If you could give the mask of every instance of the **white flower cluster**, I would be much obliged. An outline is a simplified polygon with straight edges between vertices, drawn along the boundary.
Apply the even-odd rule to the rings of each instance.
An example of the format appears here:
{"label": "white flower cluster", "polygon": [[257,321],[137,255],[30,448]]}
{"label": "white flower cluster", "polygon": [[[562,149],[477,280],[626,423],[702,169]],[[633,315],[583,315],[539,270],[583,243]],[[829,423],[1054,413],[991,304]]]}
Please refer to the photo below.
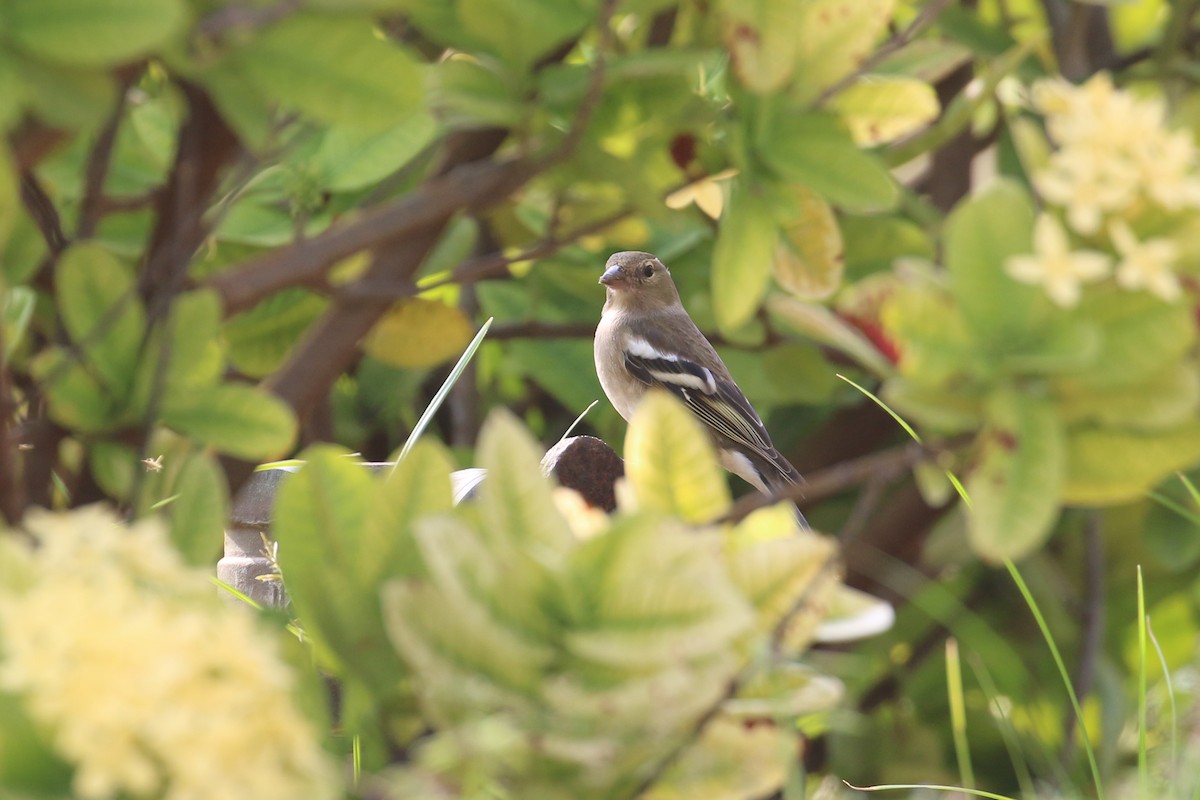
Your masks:
{"label": "white flower cluster", "polygon": [[292,676],[270,637],[247,609],[222,600],[202,572],[183,566],[156,520],[123,527],[111,512],[96,506],[64,514],[31,514],[27,523],[39,546],[30,549],[8,536],[0,544],[0,560],[8,563],[0,575],[0,688],[21,696],[32,719],[46,731],[51,745],[75,767],[74,792],[80,798],[151,797],[167,800],[333,798],[341,795],[336,767],[319,745],[313,724],[298,712],[291,697]]}
{"label": "white flower cluster", "polygon": [[1011,258],[1006,267],[1012,277],[1023,282],[1043,285],[1051,299],[1063,307],[1077,304],[1083,283],[1104,279],[1115,272],[1117,284],[1128,290],[1146,290],[1169,302],[1180,296],[1180,284],[1173,269],[1179,257],[1175,243],[1163,238],[1139,240],[1131,226],[1140,214],[1157,209],[1170,214],[1200,207],[1200,160],[1191,133],[1166,128],[1166,106],[1160,98],[1140,98],[1114,87],[1109,76],[1101,72],[1079,87],[1060,79],[1040,81],[1033,88],[1033,107],[1044,115],[1048,132],[1056,147],[1045,165],[1033,175],[1033,182],[1045,203],[1062,209],[1069,228],[1081,236],[1094,238],[1104,234],[1116,258],[1096,250],[1072,250],[1067,233],[1052,215],[1042,215],[1034,230],[1034,254]]}

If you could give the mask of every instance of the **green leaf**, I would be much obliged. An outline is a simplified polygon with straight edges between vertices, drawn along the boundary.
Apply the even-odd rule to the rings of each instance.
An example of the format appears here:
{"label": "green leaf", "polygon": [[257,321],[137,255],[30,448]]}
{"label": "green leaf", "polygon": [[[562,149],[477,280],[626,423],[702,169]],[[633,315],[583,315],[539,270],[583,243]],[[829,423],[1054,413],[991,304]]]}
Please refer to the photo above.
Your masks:
{"label": "green leaf", "polygon": [[[25,89],[20,73],[12,56],[4,50],[0,50],[0,134],[6,133],[8,129],[18,122],[25,103]],[[4,237],[0,236],[0,246]]]}
{"label": "green leaf", "polygon": [[514,89],[499,72],[496,64],[462,59],[448,59],[431,68],[431,87],[432,103],[442,124],[448,129],[465,129],[490,126],[511,127],[521,124],[523,116],[527,111]]}
{"label": "green leaf", "polygon": [[849,128],[855,142],[859,147],[870,147],[894,141],[910,134],[937,119],[940,112],[940,105],[933,87],[924,81],[913,78],[868,75],[861,77],[833,98],[832,106],[840,115]]}
{"label": "green leaf", "polygon": [[4,349],[0,354],[5,362],[9,361],[16,349],[20,345],[32,317],[36,301],[36,293],[29,287],[17,286],[2,290],[0,297],[0,323]]}
{"label": "green leaf", "polygon": [[598,3],[584,0],[457,0],[458,17],[465,31],[494,52],[523,71],[556,47],[581,33],[593,19]]}
{"label": "green leaf", "polygon": [[1066,460],[1063,431],[1052,404],[1045,399],[1011,391],[1002,391],[992,397],[987,408],[987,423],[978,440],[977,463],[965,483],[972,507],[969,517],[968,534],[972,547],[981,557],[992,562],[1020,559],[1040,546],[1049,534],[1058,514]]}
{"label": "green leaf", "polygon": [[171,540],[187,562],[199,566],[211,565],[220,552],[229,506],[228,485],[223,471],[214,457],[206,453],[194,453],[184,462],[171,486],[172,502],[165,508],[170,521]]}
{"label": "green leaf", "polygon": [[842,236],[833,210],[821,196],[798,186],[796,191],[798,207],[790,222],[784,225],[774,261],[774,274],[779,284],[788,291],[804,299],[820,300],[830,297],[841,285],[844,267],[844,252]]}
{"label": "green leaf", "polygon": [[223,327],[223,335],[229,346],[229,360],[239,371],[251,377],[258,378],[266,376],[281,364],[300,336],[324,311],[328,301],[318,295],[305,289],[292,288],[275,293],[252,308],[229,319]]}
{"label": "green leaf", "polygon": [[8,39],[30,53],[49,60],[72,65],[104,66],[131,60],[148,52],[171,36],[184,23],[185,9],[181,0],[9,0],[0,15]]}
{"label": "green leaf", "polygon": [[730,55],[735,73],[743,85],[755,92],[764,94],[777,91],[791,79],[796,65],[800,40],[804,33],[804,10],[810,0],[722,0],[718,5],[722,35]]}
{"label": "green leaf", "polygon": [[795,44],[798,57],[795,67],[797,82],[795,94],[800,101],[806,102],[818,97],[821,92],[849,74],[860,66],[891,22],[896,0],[808,0],[803,4],[802,15],[794,23],[800,34]]}
{"label": "green leaf", "polygon": [[1165,369],[1175,366],[1182,369],[1180,362],[1193,347],[1198,337],[1192,308],[1184,303],[1168,304],[1149,294],[1114,290],[1092,293],[1081,302],[1079,315],[1097,326],[1102,336],[1102,351],[1086,371],[1073,374],[1064,382],[1071,390],[1080,391],[1137,385],[1152,378]]}
{"label": "green leaf", "polygon": [[376,130],[395,124],[420,111],[423,100],[422,75],[416,60],[397,43],[377,37],[368,19],[300,12],[271,27],[233,56],[245,75],[262,94],[322,121]]}
{"label": "green leaf", "polygon": [[93,443],[89,450],[89,470],[99,486],[109,497],[121,501],[128,500],[134,481],[135,471],[144,467],[137,464],[137,455],[134,450],[127,446],[114,441],[102,439]]}
{"label": "green leaf", "polygon": [[652,391],[640,402],[629,427],[625,445],[626,475],[636,495],[639,507],[663,511],[695,524],[712,521],[728,510],[730,499],[728,485],[718,465],[711,440],[699,421],[679,402],[666,392]]}
{"label": "green leaf", "polygon": [[55,276],[56,296],[64,325],[72,340],[82,352],[88,365],[95,370],[115,396],[124,397],[131,386],[146,326],[145,315],[131,271],[97,243],[84,242],[70,247],[60,257]]}
{"label": "green leaf", "polygon": [[414,524],[422,516],[449,511],[453,506],[450,476],[453,466],[449,454],[439,444],[427,438],[416,442],[404,459],[377,484],[371,514],[363,531],[361,553],[366,558],[358,565],[360,578],[366,585],[382,585],[385,578],[417,576],[425,573],[415,542]]}
{"label": "green leaf", "polygon": [[1049,312],[1041,289],[1016,282],[1006,274],[1004,264],[1010,256],[1029,252],[1034,213],[1030,198],[1024,190],[1012,182],[1002,180],[994,182],[981,193],[960,204],[947,220],[945,232],[944,261],[951,278],[951,287],[965,320],[983,343],[997,343],[997,349],[1032,350],[1018,345],[1037,339],[1039,327]]}
{"label": "green leaf", "polygon": [[433,140],[437,127],[434,118],[422,109],[408,116],[382,133],[343,127],[332,128],[326,132],[313,158],[313,164],[319,173],[322,185],[330,191],[340,192],[357,190],[376,183],[406,164]]}
{"label": "green leaf", "polygon": [[835,205],[854,211],[873,212],[888,209],[894,205],[898,196],[898,190],[888,171],[879,159],[858,149],[844,125],[835,115],[820,113],[797,113],[779,108],[770,126],[758,132],[757,143],[758,154],[768,167],[786,181],[800,183],[821,195]]}
{"label": "green leaf", "polygon": [[1167,430],[1147,431],[1094,427],[1087,427],[1071,431],[1067,439],[1067,477],[1063,492],[1063,502],[1077,505],[1100,506],[1114,505],[1136,500],[1174,471],[1190,467],[1200,460],[1200,423],[1193,420]]}
{"label": "green leaf", "polygon": [[98,124],[111,112],[116,95],[116,88],[112,77],[106,72],[46,63],[34,58],[14,58],[24,89],[24,95],[31,114],[51,126],[73,129]]}
{"label": "green leaf", "polygon": [[[17,187],[17,170],[13,168],[12,159],[6,146],[0,146],[0,253],[4,252],[4,247],[20,209],[20,199]],[[4,126],[0,125],[0,131],[4,130]]]}
{"label": "green leaf", "polygon": [[42,391],[48,396],[50,417],[64,427],[86,433],[92,433],[107,430],[116,423],[115,409],[119,402],[100,381],[93,371],[84,366],[73,354],[62,348],[52,347],[39,354],[31,364],[32,373],[41,385]]}
{"label": "green leaf", "polygon": [[734,186],[729,203],[722,216],[713,255],[712,279],[713,309],[719,327],[723,330],[736,329],[749,320],[759,306],[768,286],[772,261],[775,256],[779,233],[766,200],[739,180]]}
{"label": "green leaf", "polygon": [[268,460],[280,456],[290,448],[296,435],[296,420],[290,408],[274,395],[245,385],[228,383],[196,387],[193,391],[166,397],[162,415],[163,423],[224,453],[245,460]]}

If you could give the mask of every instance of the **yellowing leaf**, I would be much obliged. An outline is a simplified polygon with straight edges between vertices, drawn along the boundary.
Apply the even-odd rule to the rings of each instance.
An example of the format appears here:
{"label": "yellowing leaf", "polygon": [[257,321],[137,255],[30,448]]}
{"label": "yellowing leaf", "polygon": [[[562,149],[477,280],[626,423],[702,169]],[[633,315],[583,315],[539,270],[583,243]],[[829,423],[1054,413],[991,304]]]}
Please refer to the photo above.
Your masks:
{"label": "yellowing leaf", "polygon": [[795,45],[798,57],[795,67],[799,99],[807,101],[817,97],[821,92],[859,67],[891,21],[896,0],[807,0],[802,6],[802,12],[793,24],[799,35]]}
{"label": "yellowing leaf", "polygon": [[891,142],[914,132],[937,118],[940,107],[935,91],[927,82],[912,78],[873,75],[860,78],[835,97],[832,103],[833,108],[839,112],[849,128],[857,145],[867,147]]}
{"label": "yellowing leaf", "polygon": [[1087,428],[1070,432],[1066,444],[1067,475],[1062,498],[1064,503],[1095,506],[1113,505],[1136,500],[1174,471],[1191,467],[1200,460],[1200,422],[1193,421],[1169,430],[1149,432],[1107,428]]}
{"label": "yellowing leaf", "polygon": [[832,540],[799,529],[794,506],[786,502],[755,511],[731,531],[726,541],[726,557],[732,579],[756,608],[760,631],[772,632],[787,614],[795,610],[796,603],[809,588],[821,570],[829,567],[837,549]]}
{"label": "yellowing leaf", "polygon": [[701,425],[683,405],[667,393],[655,391],[647,394],[638,407],[628,430],[625,445],[625,469],[640,506],[672,513],[690,522],[708,522],[718,517],[728,509],[730,501],[729,489],[718,465],[711,440]]}
{"label": "yellowing leaf", "polygon": [[646,800],[691,800],[695,798],[745,798],[774,796],[791,770],[797,745],[797,734],[786,726],[770,724],[746,725],[742,720],[721,714],[705,725],[699,736],[665,772],[642,797]]}
{"label": "yellowing leaf", "polygon": [[722,331],[736,329],[749,320],[758,307],[767,288],[778,235],[778,231],[766,201],[740,184],[736,184],[728,205],[722,217],[714,249],[712,283],[714,315]]}
{"label": "yellowing leaf", "polygon": [[798,44],[803,34],[803,8],[811,3],[804,0],[726,0],[720,3],[721,30],[737,76],[747,88],[759,93],[768,93],[777,90],[791,78],[796,64]]}
{"label": "yellowing leaf", "polygon": [[458,356],[471,340],[474,332],[468,320],[461,310],[441,303],[420,298],[409,298],[398,303],[381,319],[363,341],[363,349],[372,356],[392,366],[407,368],[434,366]]}
{"label": "yellowing leaf", "polygon": [[816,193],[797,186],[796,193],[798,203],[797,213],[793,220],[784,226],[776,252],[774,271],[776,279],[785,289],[804,299],[821,300],[830,297],[841,285],[844,268],[844,251],[842,237],[834,212],[828,203]]}

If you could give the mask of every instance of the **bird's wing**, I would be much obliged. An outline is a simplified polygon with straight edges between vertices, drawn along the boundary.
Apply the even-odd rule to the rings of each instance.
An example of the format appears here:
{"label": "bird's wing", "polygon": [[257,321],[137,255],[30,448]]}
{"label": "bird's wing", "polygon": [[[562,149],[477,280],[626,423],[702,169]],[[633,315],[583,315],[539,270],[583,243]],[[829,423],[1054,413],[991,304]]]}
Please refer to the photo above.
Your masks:
{"label": "bird's wing", "polygon": [[[792,483],[797,482],[799,476],[774,447],[762,421],[739,388],[728,376],[724,367],[714,368],[702,365],[699,359],[657,348],[645,337],[631,336],[626,341],[624,364],[631,375],[648,386],[666,389],[682,400],[696,416],[714,431],[720,439],[726,440],[735,448],[770,464]],[[711,362],[717,357],[706,353],[699,356]]]}

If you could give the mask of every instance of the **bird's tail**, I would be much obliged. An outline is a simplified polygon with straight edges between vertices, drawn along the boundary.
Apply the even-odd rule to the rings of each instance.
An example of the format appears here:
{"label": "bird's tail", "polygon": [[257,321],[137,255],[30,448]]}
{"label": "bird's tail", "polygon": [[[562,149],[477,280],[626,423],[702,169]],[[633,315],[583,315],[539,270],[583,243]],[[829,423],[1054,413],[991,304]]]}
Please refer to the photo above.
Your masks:
{"label": "bird's tail", "polygon": [[[776,451],[770,462],[755,465],[766,491],[772,494],[780,494],[793,491],[793,487],[804,483],[803,477],[789,461]],[[797,504],[796,511],[796,515],[801,526],[807,530],[812,530]],[[797,503],[793,493],[793,505]]]}

